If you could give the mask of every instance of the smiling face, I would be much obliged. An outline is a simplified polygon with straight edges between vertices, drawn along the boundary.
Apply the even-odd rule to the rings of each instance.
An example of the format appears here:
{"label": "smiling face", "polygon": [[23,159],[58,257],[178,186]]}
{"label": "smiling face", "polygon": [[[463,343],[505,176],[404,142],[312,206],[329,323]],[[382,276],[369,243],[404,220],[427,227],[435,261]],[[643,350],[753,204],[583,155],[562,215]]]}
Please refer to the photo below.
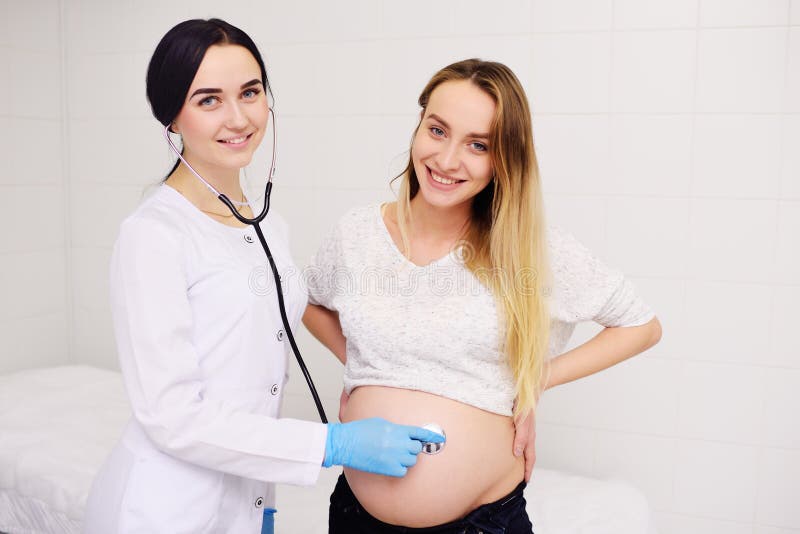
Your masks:
{"label": "smiling face", "polygon": [[254,152],[263,138],[268,119],[268,109],[264,87],[261,81],[261,70],[253,55],[244,47],[236,45],[212,45],[206,52],[189,89],[186,100],[172,127],[173,131],[181,134],[184,147],[184,157],[193,165],[213,174],[222,174],[243,168],[251,161]]}
{"label": "smiling face", "polygon": [[414,200],[438,208],[464,208],[470,205],[473,198],[491,182],[493,169],[488,145],[491,126],[495,115],[496,105],[492,97],[471,82],[465,80],[444,82],[432,91],[412,145],[411,157],[419,184],[419,191]]}

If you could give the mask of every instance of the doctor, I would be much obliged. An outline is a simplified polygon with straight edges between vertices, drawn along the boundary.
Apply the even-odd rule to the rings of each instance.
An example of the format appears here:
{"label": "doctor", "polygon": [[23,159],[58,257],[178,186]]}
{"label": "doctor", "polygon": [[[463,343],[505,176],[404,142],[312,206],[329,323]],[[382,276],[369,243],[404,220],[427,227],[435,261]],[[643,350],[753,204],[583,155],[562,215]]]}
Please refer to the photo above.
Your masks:
{"label": "doctor", "polygon": [[[272,279],[253,228],[244,225],[178,160],[163,184],[122,223],[111,261],[111,305],[121,368],[133,415],[120,440],[94,481],[87,505],[84,530],[90,534],[133,533],[259,533],[264,507],[274,505],[274,482],[313,485],[322,466],[340,465],[391,476],[403,476],[421,451],[421,441],[441,442],[441,436],[420,428],[396,425],[379,418],[332,425],[278,418],[287,370],[287,352]],[[253,41],[241,30],[219,19],[185,21],[172,28],[157,46],[147,72],[147,95],[156,119],[181,137],[184,159],[212,185],[237,203],[242,214],[251,218],[253,209],[240,187],[239,174],[264,136],[268,125],[268,84],[264,63]],[[290,256],[285,223],[271,212],[260,224],[282,275],[288,318],[296,326],[307,304],[306,290]]]}

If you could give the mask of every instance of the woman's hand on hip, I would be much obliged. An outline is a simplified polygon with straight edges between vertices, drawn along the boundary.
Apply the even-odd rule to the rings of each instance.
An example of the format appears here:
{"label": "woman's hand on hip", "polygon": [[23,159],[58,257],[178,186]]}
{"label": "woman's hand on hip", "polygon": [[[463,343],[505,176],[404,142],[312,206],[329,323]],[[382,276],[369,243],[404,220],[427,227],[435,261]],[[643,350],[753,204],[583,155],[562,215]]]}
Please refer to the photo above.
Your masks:
{"label": "woman's hand on hip", "polygon": [[530,480],[533,467],[535,463],[536,456],[535,451],[535,439],[536,435],[535,420],[535,413],[532,411],[525,416],[514,420],[516,433],[514,440],[513,449],[514,455],[518,457],[524,454],[525,462],[525,482]]}

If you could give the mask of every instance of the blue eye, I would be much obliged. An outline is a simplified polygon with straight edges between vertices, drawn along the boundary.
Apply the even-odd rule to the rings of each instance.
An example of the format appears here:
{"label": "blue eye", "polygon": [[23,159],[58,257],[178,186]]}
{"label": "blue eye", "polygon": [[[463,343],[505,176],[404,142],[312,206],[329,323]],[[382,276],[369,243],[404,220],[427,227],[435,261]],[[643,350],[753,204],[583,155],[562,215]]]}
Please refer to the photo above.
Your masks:
{"label": "blue eye", "polygon": [[431,133],[436,136],[439,137],[444,136],[445,134],[444,130],[438,127],[435,126],[430,128]]}
{"label": "blue eye", "polygon": [[488,147],[482,143],[478,142],[477,142],[470,143],[474,149],[481,152],[484,152],[488,150]]}
{"label": "blue eye", "polygon": [[214,96],[210,96],[203,99],[197,103],[201,106],[203,106],[207,107],[214,104],[216,99],[218,98]]}
{"label": "blue eye", "polygon": [[253,99],[257,97],[259,95],[261,91],[260,90],[256,88],[251,88],[253,89],[248,89],[243,92],[242,96],[247,99]]}

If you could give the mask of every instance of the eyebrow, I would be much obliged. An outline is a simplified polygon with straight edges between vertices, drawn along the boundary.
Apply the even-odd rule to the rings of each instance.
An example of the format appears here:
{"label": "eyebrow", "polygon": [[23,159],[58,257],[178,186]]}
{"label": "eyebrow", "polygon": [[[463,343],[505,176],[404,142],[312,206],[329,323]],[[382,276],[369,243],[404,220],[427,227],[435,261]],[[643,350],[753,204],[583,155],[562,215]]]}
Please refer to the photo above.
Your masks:
{"label": "eyebrow", "polygon": [[[429,119],[433,119],[438,122],[440,122],[444,127],[449,129],[450,127],[448,123],[435,113],[433,113],[428,116]],[[489,133],[468,133],[466,137],[475,138],[485,139],[489,139]]]}
{"label": "eyebrow", "polygon": [[[191,96],[189,97],[190,99],[199,94],[210,94],[221,93],[223,89],[217,88],[200,88],[193,92]],[[260,79],[253,79],[241,85],[240,89],[244,89],[251,86],[258,85],[262,83]]]}

